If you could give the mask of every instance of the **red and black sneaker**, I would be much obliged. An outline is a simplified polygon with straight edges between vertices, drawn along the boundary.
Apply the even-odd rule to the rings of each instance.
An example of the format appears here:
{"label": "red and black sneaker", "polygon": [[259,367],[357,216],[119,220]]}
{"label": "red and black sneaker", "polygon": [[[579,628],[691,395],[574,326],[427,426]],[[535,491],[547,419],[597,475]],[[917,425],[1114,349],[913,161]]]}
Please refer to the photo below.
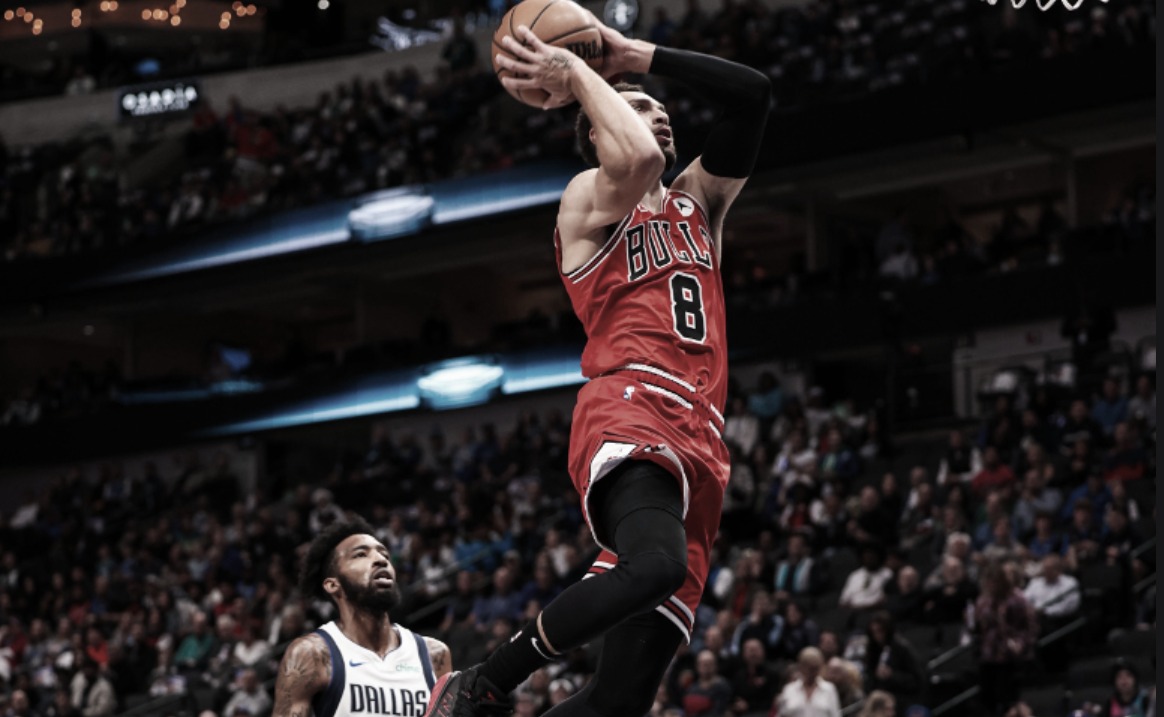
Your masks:
{"label": "red and black sneaker", "polygon": [[424,717],[499,717],[512,713],[512,705],[506,696],[490,680],[479,674],[479,667],[475,666],[462,671],[451,672],[441,677],[434,686],[426,712]]}

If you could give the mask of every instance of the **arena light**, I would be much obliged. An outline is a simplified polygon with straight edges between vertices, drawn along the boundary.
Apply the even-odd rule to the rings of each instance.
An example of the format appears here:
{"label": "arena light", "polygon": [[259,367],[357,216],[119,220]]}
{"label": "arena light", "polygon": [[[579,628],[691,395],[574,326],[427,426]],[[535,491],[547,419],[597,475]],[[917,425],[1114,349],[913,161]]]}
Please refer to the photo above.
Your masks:
{"label": "arena light", "polygon": [[373,397],[374,392],[365,392],[360,399],[346,394],[320,399],[297,406],[291,410],[251,420],[224,425],[204,432],[203,436],[225,436],[286,428],[416,409],[420,404],[416,395],[392,395],[380,398]]}
{"label": "arena light", "polygon": [[[369,375],[334,388],[328,394],[299,399],[234,422],[203,431],[201,437],[235,435],[426,408],[442,410],[479,405],[501,394],[511,395],[578,385],[585,382],[580,371],[579,360],[581,345],[564,345],[546,349],[538,349],[502,355],[470,356],[438,362],[427,366]],[[200,397],[185,391],[181,400],[210,397],[203,388]]]}
{"label": "arena light", "polygon": [[416,381],[421,403],[437,410],[477,405],[487,402],[500,390],[505,371],[493,358],[465,357],[445,361],[425,367],[422,371],[423,375]]}
{"label": "arena light", "polygon": [[393,238],[418,232],[430,223],[436,200],[424,193],[423,188],[405,187],[375,193],[360,200],[360,204],[348,213],[348,224],[353,237],[365,241]]}

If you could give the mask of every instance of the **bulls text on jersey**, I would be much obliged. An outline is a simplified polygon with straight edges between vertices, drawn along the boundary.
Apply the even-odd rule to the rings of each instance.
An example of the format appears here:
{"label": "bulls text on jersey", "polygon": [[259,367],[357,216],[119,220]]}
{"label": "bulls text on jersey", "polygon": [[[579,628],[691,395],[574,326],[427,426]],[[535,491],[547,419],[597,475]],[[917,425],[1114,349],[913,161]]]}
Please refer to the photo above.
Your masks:
{"label": "bulls text on jersey", "polygon": [[628,280],[632,282],[639,281],[648,275],[652,269],[663,269],[677,262],[687,265],[695,264],[708,269],[712,268],[711,237],[702,225],[698,226],[698,234],[706,249],[700,246],[693,233],[690,223],[686,221],[677,221],[673,233],[670,221],[665,219],[648,219],[625,229],[627,254]]}

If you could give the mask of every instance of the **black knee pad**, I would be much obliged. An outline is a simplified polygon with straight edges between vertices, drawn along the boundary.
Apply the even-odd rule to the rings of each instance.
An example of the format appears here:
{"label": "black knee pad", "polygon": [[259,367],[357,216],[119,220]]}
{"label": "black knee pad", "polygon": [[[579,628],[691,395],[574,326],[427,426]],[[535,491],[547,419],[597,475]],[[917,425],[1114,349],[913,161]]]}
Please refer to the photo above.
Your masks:
{"label": "black knee pad", "polygon": [[670,513],[681,523],[683,519],[683,495],[681,485],[673,474],[656,464],[645,460],[630,460],[625,462],[592,487],[589,501],[590,519],[601,542],[612,547],[619,554],[637,549],[635,545],[623,544],[640,536],[634,534],[623,536],[621,542],[617,532],[621,524],[632,514],[649,508]]}
{"label": "black knee pad", "polygon": [[617,570],[624,571],[624,577],[634,597],[634,602],[642,606],[641,611],[655,607],[679,590],[686,580],[687,575],[686,546],[681,554],[660,550],[625,556],[620,555]]}

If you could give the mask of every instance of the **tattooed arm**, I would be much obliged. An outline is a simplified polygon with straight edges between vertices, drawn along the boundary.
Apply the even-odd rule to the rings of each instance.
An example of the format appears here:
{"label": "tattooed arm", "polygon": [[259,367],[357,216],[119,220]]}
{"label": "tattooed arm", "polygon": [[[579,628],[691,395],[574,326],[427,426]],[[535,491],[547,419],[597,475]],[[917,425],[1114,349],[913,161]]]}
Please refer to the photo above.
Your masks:
{"label": "tattooed arm", "polygon": [[308,634],[293,641],[285,652],[276,682],[273,717],[308,717],[312,711],[311,703],[314,696],[328,686],[331,674],[330,653],[322,638],[315,634]]}
{"label": "tattooed arm", "polygon": [[430,659],[434,674],[437,679],[446,674],[452,671],[451,653],[447,645],[441,641],[430,637],[424,637],[429,653]]}

